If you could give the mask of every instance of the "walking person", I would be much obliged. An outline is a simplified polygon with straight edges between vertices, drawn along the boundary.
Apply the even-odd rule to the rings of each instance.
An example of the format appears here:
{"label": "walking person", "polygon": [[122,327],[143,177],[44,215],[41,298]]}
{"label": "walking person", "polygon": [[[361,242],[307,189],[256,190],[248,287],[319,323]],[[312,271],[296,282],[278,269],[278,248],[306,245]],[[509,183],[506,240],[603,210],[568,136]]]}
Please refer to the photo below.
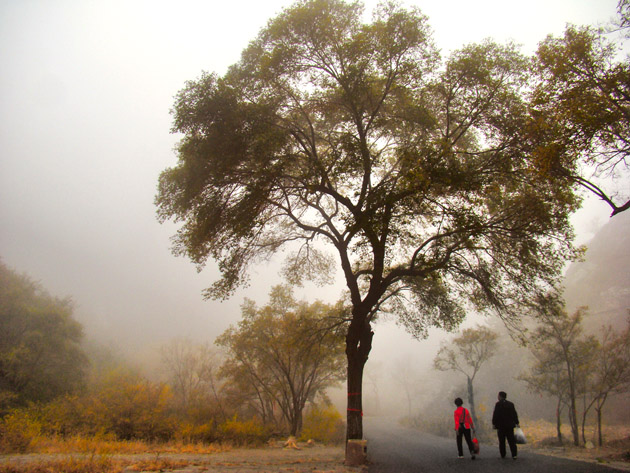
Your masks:
{"label": "walking person", "polygon": [[474,426],[472,418],[469,411],[462,407],[463,403],[462,399],[458,397],[454,402],[457,407],[454,412],[455,429],[457,433],[456,439],[459,458],[464,458],[463,453],[463,448],[462,437],[464,437],[470,452],[472,461],[476,459],[471,434],[471,429],[474,430]]}
{"label": "walking person", "polygon": [[505,442],[508,442],[512,457],[515,461],[517,457],[517,449],[516,440],[514,434],[514,428],[519,426],[519,419],[514,404],[507,400],[507,394],[502,391],[498,393],[498,401],[495,405],[492,420],[493,427],[497,430],[499,445],[499,449],[501,458],[505,458],[506,454],[506,447]]}

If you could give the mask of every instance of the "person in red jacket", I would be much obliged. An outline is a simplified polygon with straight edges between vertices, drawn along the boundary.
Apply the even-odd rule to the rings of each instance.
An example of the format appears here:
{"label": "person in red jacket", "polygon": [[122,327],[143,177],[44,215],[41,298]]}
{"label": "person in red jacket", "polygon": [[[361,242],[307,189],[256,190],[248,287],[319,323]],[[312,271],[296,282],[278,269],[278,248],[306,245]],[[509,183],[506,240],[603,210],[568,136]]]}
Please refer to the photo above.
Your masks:
{"label": "person in red jacket", "polygon": [[474,448],[471,435],[471,429],[474,430],[474,426],[472,418],[469,411],[462,407],[463,403],[462,399],[458,397],[454,402],[457,407],[454,412],[455,429],[457,433],[456,439],[459,458],[464,458],[463,453],[462,437],[464,437],[470,452],[473,461],[475,458]]}

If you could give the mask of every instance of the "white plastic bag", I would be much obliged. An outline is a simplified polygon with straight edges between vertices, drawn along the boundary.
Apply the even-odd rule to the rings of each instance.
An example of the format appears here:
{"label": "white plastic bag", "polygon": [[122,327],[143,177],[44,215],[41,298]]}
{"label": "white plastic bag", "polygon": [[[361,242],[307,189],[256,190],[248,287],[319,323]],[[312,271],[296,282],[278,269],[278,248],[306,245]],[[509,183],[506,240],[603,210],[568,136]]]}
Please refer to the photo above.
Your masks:
{"label": "white plastic bag", "polygon": [[514,431],[514,433],[515,439],[517,444],[526,444],[527,442],[526,437],[523,431],[520,427],[516,427]]}

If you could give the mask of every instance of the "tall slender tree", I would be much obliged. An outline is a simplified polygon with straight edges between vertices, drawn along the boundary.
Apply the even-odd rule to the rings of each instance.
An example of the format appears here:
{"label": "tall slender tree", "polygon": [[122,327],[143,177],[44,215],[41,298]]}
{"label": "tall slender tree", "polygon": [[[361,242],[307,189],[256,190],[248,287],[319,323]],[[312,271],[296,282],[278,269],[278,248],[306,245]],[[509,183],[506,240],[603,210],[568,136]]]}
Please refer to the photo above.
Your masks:
{"label": "tall slender tree", "polygon": [[584,335],[581,323],[586,312],[586,308],[580,308],[570,315],[565,311],[563,302],[557,294],[549,294],[540,297],[535,307],[535,315],[539,323],[536,329],[529,338],[529,346],[534,352],[544,353],[543,359],[553,359],[562,364],[561,378],[558,382],[559,386],[566,385],[566,399],[574,446],[580,444],[579,430],[577,400],[579,395],[584,393],[586,389],[585,381],[597,348],[597,340],[592,336]]}
{"label": "tall slender tree", "polygon": [[480,426],[477,420],[474,393],[474,380],[480,369],[496,352],[498,334],[486,327],[480,326],[476,328],[463,330],[461,335],[453,339],[451,344],[442,346],[434,359],[434,367],[441,371],[453,370],[466,375],[468,400],[475,425]]}
{"label": "tall slender tree", "polygon": [[467,301],[479,310],[499,309],[505,320],[518,316],[517,304],[532,297],[537,287],[554,285],[563,261],[572,255],[572,233],[567,216],[578,205],[568,185],[556,185],[537,178],[523,152],[520,131],[527,118],[522,89],[527,82],[527,60],[510,45],[503,46],[488,42],[466,46],[443,63],[432,42],[427,20],[417,9],[405,9],[393,3],[380,4],[371,22],[365,23],[361,3],[336,0],[302,0],[269,22],[225,75],[204,74],[181,90],[175,102],[173,131],[184,135],[178,147],[179,164],[161,173],[156,201],[160,220],[172,219],[183,223],[174,240],[174,253],[190,257],[201,269],[210,257],[217,263],[223,277],[206,292],[206,296],[224,298],[247,281],[247,267],[286,246],[293,247],[286,266],[294,281],[328,274],[335,261],[342,270],[352,311],[346,335],[348,405],[347,438],[362,439],[362,374],[372,346],[372,324],[380,310],[394,313],[413,335],[422,336],[430,325],[452,329],[464,318]]}
{"label": "tall slender tree", "polygon": [[543,346],[541,349],[531,349],[535,359],[533,364],[523,373],[519,375],[519,379],[525,382],[530,391],[540,394],[546,394],[555,397],[556,401],[556,435],[559,443],[563,444],[562,423],[562,416],[563,408],[567,405],[568,391],[568,387],[565,364],[562,359],[557,357],[557,352],[545,350]]}

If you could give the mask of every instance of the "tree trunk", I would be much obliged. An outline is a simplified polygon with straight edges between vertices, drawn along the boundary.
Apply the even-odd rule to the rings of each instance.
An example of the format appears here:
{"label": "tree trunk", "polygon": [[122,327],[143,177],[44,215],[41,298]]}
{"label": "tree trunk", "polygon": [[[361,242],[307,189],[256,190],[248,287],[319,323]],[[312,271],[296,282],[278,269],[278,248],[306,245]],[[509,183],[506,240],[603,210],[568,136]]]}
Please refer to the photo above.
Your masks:
{"label": "tree trunk", "polygon": [[569,418],[572,431],[573,439],[575,446],[579,446],[579,427],[577,418],[576,393],[574,371],[570,363],[567,360],[567,371],[569,383],[569,394],[570,398],[569,411]]}
{"label": "tree trunk", "polygon": [[598,400],[596,408],[597,413],[598,435],[598,442],[599,446],[603,446],[603,441],[601,425],[602,423],[602,415],[603,407],[607,399],[607,392],[603,397]]}
{"label": "tree trunk", "polygon": [[572,430],[573,440],[575,446],[579,446],[579,428],[577,418],[577,410],[575,400],[576,399],[572,396],[569,408],[569,417],[570,425]]}
{"label": "tree trunk", "polygon": [[561,429],[561,408],[562,410],[561,402],[562,402],[560,397],[558,401],[556,408],[556,419],[557,437],[560,444],[561,446],[563,443],[563,439]]}
{"label": "tree trunk", "polygon": [[582,422],[581,426],[582,442],[584,446],[586,443],[585,430],[585,426],[588,413],[589,409],[590,411],[590,406],[586,407],[586,396],[584,393],[583,402],[583,407]]}
{"label": "tree trunk", "polygon": [[346,440],[353,439],[362,439],[363,435],[362,416],[363,416],[362,405],[362,383],[364,367],[371,349],[373,333],[369,323],[365,322],[361,323],[355,315],[348,329],[348,333],[346,337],[346,352],[348,365],[347,370],[347,392],[348,396],[347,405],[347,433]]}
{"label": "tree trunk", "polygon": [[596,410],[597,414],[597,418],[598,438],[598,446],[603,446],[602,430],[601,426],[602,422],[602,415],[601,408],[597,408]]}
{"label": "tree trunk", "polygon": [[474,395],[473,384],[473,380],[469,377],[467,378],[468,400],[471,414],[474,426],[478,429],[476,412],[475,407]]}
{"label": "tree trunk", "polygon": [[294,406],[294,411],[292,412],[290,424],[290,435],[296,437],[297,437],[301,430],[302,426],[302,409],[297,406]]}

